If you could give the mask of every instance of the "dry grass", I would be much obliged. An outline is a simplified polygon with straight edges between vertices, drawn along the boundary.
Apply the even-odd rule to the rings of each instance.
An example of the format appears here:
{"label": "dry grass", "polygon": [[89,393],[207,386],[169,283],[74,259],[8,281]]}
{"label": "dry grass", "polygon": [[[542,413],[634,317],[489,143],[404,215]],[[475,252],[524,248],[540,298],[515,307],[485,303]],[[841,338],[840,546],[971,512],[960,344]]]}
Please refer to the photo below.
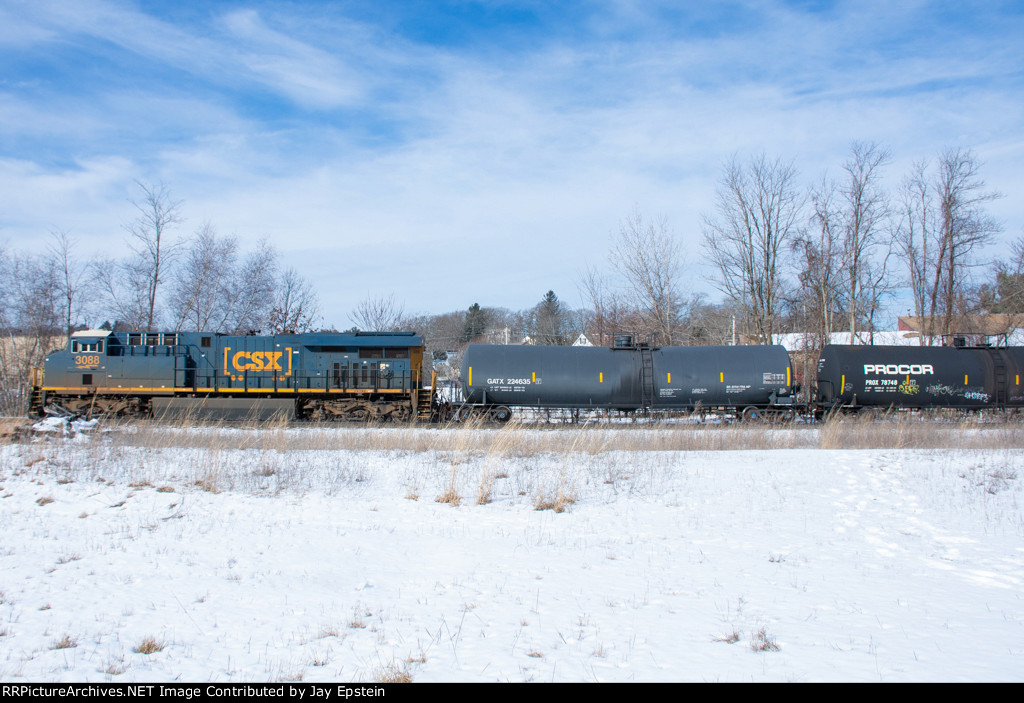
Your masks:
{"label": "dry grass", "polygon": [[576,502],[575,495],[566,491],[563,485],[559,485],[557,489],[552,493],[548,493],[542,487],[538,492],[534,501],[534,509],[539,511],[546,510],[552,510],[557,513],[562,513],[572,504]]}
{"label": "dry grass", "polygon": [[780,649],[773,636],[768,634],[765,627],[761,627],[758,631],[753,634],[751,642],[751,649],[755,652],[776,652]]}
{"label": "dry grass", "polygon": [[60,640],[55,641],[50,645],[49,649],[56,650],[74,648],[78,646],[78,642],[77,639],[73,638],[69,635],[65,634]]}
{"label": "dry grass", "polygon": [[413,683],[412,675],[407,667],[402,667],[393,662],[374,673],[373,678],[376,683]]}
{"label": "dry grass", "polygon": [[449,478],[446,486],[443,492],[435,498],[435,502],[442,503],[446,503],[454,507],[458,507],[461,503],[461,495],[458,490],[457,485],[457,468],[458,464],[453,463],[449,474]]}
{"label": "dry grass", "polygon": [[194,485],[206,492],[216,494],[220,492],[216,476],[211,473],[195,481]]}
{"label": "dry grass", "polygon": [[740,633],[734,629],[732,632],[727,635],[720,637],[716,638],[712,641],[721,642],[730,644],[734,644],[740,640]]}
{"label": "dry grass", "polygon": [[[288,428],[274,422],[257,428],[204,425],[108,422],[92,436],[96,441],[55,437],[25,450],[19,470],[40,476],[143,487],[157,486],[160,493],[196,489],[214,493],[230,490],[261,492],[317,489],[329,493],[372,479],[375,460],[367,461],[361,451],[415,458],[419,466],[437,469],[436,501],[459,507],[470,501],[481,505],[525,495],[537,510],[565,511],[576,500],[577,488],[601,477],[616,490],[635,490],[656,475],[656,468],[680,451],[890,448],[894,449],[1017,450],[1024,446],[1024,422],[990,421],[982,416],[959,419],[904,413],[877,420],[844,416],[822,423],[753,427],[737,423],[698,424],[682,419],[675,423],[524,425],[514,420],[499,428],[472,422],[448,427],[301,425]],[[411,475],[402,489],[409,500],[417,500],[427,489],[421,472]],[[642,469],[627,471],[609,453],[643,452]],[[990,492],[1001,492],[1016,476],[993,474],[985,480]],[[37,499],[41,507],[55,500],[52,495]]]}
{"label": "dry grass", "polygon": [[489,468],[485,468],[482,472],[480,482],[478,486],[476,503],[479,505],[484,505],[488,504],[492,501],[495,483],[495,474]]}
{"label": "dry grass", "polygon": [[103,673],[114,676],[122,674],[127,670],[127,666],[120,660],[118,661],[109,663],[106,667],[100,670],[100,673]]}
{"label": "dry grass", "polygon": [[[955,417],[922,413],[896,413],[878,420],[856,416],[831,418],[822,423],[788,425],[783,427],[748,426],[740,423],[710,424],[682,422],[607,424],[590,422],[576,425],[525,425],[514,420],[499,428],[472,422],[441,428],[412,428],[402,425],[361,426],[304,424],[289,428],[275,422],[253,427],[230,427],[218,424],[164,424],[140,421],[124,425],[108,420],[104,428],[113,448],[141,447],[147,449],[180,448],[201,449],[211,457],[206,471],[197,476],[218,485],[218,452],[252,449],[283,453],[301,450],[435,452],[457,466],[473,457],[485,457],[492,463],[507,457],[566,453],[596,455],[609,451],[752,450],[799,448],[1018,448],[1024,445],[1024,423],[977,416]],[[266,477],[274,476],[280,467],[263,463],[253,472]]]}
{"label": "dry grass", "polygon": [[160,640],[153,637],[146,637],[132,650],[135,652],[141,654],[148,655],[156,653],[161,651],[165,648],[165,644]]}

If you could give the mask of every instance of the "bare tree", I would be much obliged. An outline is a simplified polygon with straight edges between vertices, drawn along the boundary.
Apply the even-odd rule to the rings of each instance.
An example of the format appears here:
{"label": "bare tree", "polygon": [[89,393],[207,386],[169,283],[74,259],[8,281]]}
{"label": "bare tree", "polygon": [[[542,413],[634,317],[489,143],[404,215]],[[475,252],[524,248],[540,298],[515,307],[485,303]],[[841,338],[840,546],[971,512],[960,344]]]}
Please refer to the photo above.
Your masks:
{"label": "bare tree", "polygon": [[73,251],[75,242],[66,231],[58,230],[51,233],[51,242],[48,248],[48,255],[50,259],[50,266],[54,272],[54,285],[60,300],[61,316],[66,334],[70,336],[80,317],[88,298],[90,275],[90,267],[74,258]]}
{"label": "bare tree", "polygon": [[980,302],[983,308],[991,313],[1011,314],[1019,319],[1024,313],[1024,235],[1011,242],[1009,256],[995,263],[994,270],[994,284],[982,286],[980,292]]}
{"label": "bare tree", "polygon": [[175,321],[173,326],[175,330],[210,331],[224,331],[236,282],[234,276],[237,266],[237,241],[234,237],[218,238],[212,226],[208,221],[197,231],[174,276],[171,284],[172,292],[170,306]]}
{"label": "bare tree", "polygon": [[256,249],[247,253],[238,275],[225,328],[235,331],[259,330],[269,325],[271,313],[274,307],[274,296],[278,271],[277,252],[264,238],[258,244]]}
{"label": "bare tree", "polygon": [[810,197],[812,212],[810,219],[811,227],[797,236],[793,246],[799,257],[800,306],[803,317],[804,332],[810,335],[807,346],[812,349],[820,349],[823,344],[827,344],[835,327],[835,316],[842,310],[841,281],[842,261],[840,241],[841,222],[837,202],[837,185],[824,177],[822,183],[811,190]]}
{"label": "bare tree", "polygon": [[132,202],[139,214],[137,218],[124,226],[129,236],[129,246],[133,254],[125,267],[129,282],[141,310],[145,315],[143,322],[146,330],[153,330],[156,318],[157,294],[176,248],[168,242],[169,229],[183,221],[180,212],[182,203],[172,199],[169,189],[163,184],[149,185],[136,181],[142,192],[140,198]]}
{"label": "bare tree", "polygon": [[969,267],[976,263],[971,259],[972,251],[985,245],[1001,228],[995,219],[984,212],[984,205],[1002,196],[996,192],[985,192],[985,182],[979,178],[981,163],[970,150],[955,149],[944,152],[939,162],[938,182],[941,229],[940,263],[938,273],[945,271],[940,284],[937,274],[932,300],[940,297],[939,285],[944,309],[943,334],[953,333],[952,324],[955,302],[966,281]]}
{"label": "bare tree", "polygon": [[[930,250],[934,247],[935,227],[933,220],[933,196],[927,173],[927,162],[919,161],[913,164],[911,172],[901,184],[902,219],[897,235],[900,249],[908,269],[908,278],[914,302],[914,314],[923,324],[930,309],[928,279],[932,267],[929,263],[934,257]],[[927,318],[927,326],[922,328],[919,342],[923,345],[931,342],[931,338],[934,333],[931,324],[931,318]]]}
{"label": "bare tree", "polygon": [[808,237],[799,239],[793,246],[798,254],[801,267],[798,277],[800,288],[793,304],[799,307],[807,348],[820,348],[822,344],[827,344],[835,330],[835,318],[842,310],[838,287],[835,280],[837,270],[832,268],[828,262],[830,252],[813,239]]}
{"label": "bare tree", "polygon": [[235,236],[219,237],[211,224],[205,223],[195,234],[179,265],[175,268],[171,284],[170,308],[175,320],[175,329],[218,332],[242,332],[261,329],[267,324],[272,307],[277,266],[275,250],[264,240],[260,242],[257,249],[246,254],[240,266],[238,240]]}
{"label": "bare tree", "polygon": [[903,215],[898,237],[901,251],[908,266],[916,313],[925,324],[921,337],[921,344],[929,343],[937,335],[948,335],[956,331],[953,322],[955,315],[962,312],[971,269],[975,265],[974,252],[983,246],[1001,229],[997,221],[986,213],[985,205],[1001,196],[997,193],[985,190],[985,184],[979,175],[981,164],[971,150],[957,148],[948,150],[940,156],[935,173],[929,176],[926,163],[918,163],[903,185]]}
{"label": "bare tree", "polygon": [[356,308],[350,314],[350,320],[354,322],[357,329],[368,331],[395,331],[401,329],[405,324],[404,306],[395,302],[393,293],[386,297],[374,297],[369,295],[357,304]]}
{"label": "bare tree", "polygon": [[887,224],[889,213],[888,199],[880,184],[881,170],[891,159],[891,152],[874,143],[854,142],[851,146],[851,155],[842,166],[847,176],[838,189],[843,201],[842,212],[842,238],[843,262],[846,275],[846,297],[851,341],[857,337],[859,320],[873,311],[876,301],[866,294],[885,280],[884,265],[879,276],[879,261],[875,258],[879,248],[891,250],[891,242],[881,241],[891,231]]}
{"label": "bare tree", "polygon": [[580,280],[578,286],[582,295],[589,305],[589,318],[587,330],[591,336],[591,341],[599,346],[609,345],[612,341],[612,336],[623,329],[620,325],[619,318],[619,311],[620,305],[618,297],[605,278],[595,268],[588,266],[580,275]]}
{"label": "bare tree", "polygon": [[42,366],[45,355],[59,345],[63,332],[60,295],[58,291],[58,271],[51,257],[0,256],[0,279],[5,289],[5,305],[0,306],[0,322],[5,330],[0,343],[0,411],[11,416],[25,414],[32,369]]}
{"label": "bare tree", "polygon": [[312,330],[316,319],[319,314],[319,305],[317,296],[311,285],[294,268],[290,267],[285,270],[277,284],[277,296],[269,317],[270,333],[300,333]]}
{"label": "bare tree", "polygon": [[791,240],[798,232],[798,223],[803,203],[797,189],[795,167],[778,159],[770,160],[763,154],[743,166],[735,156],[727,165],[717,193],[717,217],[704,217],[704,247],[708,260],[718,269],[718,277],[712,281],[744,314],[744,327],[764,343],[769,343],[777,329],[776,319],[783,303],[783,258]]}
{"label": "bare tree", "polygon": [[681,314],[685,303],[681,288],[681,277],[684,265],[680,244],[664,220],[646,221],[637,207],[633,212],[622,222],[609,254],[611,266],[623,280],[627,298],[638,313],[643,329],[638,331],[655,338],[659,344],[670,344],[679,341]]}

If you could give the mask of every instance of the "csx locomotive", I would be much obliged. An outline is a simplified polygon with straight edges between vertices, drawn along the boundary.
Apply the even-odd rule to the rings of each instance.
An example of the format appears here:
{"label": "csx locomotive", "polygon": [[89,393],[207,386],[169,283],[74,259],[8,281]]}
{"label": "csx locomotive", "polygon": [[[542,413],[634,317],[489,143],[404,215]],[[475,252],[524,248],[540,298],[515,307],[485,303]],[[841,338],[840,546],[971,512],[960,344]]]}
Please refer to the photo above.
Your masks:
{"label": "csx locomotive", "polygon": [[73,332],[66,348],[47,355],[43,372],[35,377],[29,412],[61,411],[74,414],[161,417],[186,414],[197,417],[262,418],[274,415],[310,420],[405,420],[429,416],[433,403],[431,386],[422,384],[423,337],[411,332],[281,334],[269,336],[198,333],[116,333],[97,329]]}

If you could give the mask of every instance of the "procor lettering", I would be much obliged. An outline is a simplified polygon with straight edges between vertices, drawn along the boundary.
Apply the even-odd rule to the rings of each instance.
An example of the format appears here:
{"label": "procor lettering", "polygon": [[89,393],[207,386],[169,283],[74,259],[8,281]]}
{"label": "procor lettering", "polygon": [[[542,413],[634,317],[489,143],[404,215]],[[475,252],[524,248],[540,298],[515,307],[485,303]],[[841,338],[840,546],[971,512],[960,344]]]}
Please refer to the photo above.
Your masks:
{"label": "procor lettering", "polygon": [[232,367],[237,371],[283,371],[279,361],[284,352],[254,352],[238,351],[231,358]]}
{"label": "procor lettering", "polygon": [[917,375],[934,374],[933,365],[923,364],[864,364],[864,374],[899,375]]}

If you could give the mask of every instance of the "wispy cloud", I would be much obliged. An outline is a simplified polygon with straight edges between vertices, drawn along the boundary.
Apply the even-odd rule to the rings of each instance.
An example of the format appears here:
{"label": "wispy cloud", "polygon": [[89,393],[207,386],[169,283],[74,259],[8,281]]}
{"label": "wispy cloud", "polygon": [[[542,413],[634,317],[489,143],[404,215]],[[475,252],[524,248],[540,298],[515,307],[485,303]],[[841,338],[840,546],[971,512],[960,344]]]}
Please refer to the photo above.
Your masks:
{"label": "wispy cloud", "polygon": [[[256,237],[268,235],[295,265],[313,272],[324,298],[350,301],[382,287],[435,312],[479,302],[520,307],[534,303],[549,287],[571,301],[582,261],[603,259],[609,232],[634,205],[667,219],[696,253],[701,212],[710,209],[721,164],[730,154],[765,151],[794,159],[810,181],[841,162],[851,139],[872,139],[891,145],[897,158],[890,170],[894,183],[909,163],[953,144],[978,148],[992,186],[1011,194],[1024,188],[1018,164],[1024,135],[1022,13],[1011,4],[966,8],[947,2],[740,2],[682,6],[677,3],[511,3],[395,4],[377,9],[317,3],[178,4],[156,7],[127,2],[64,3],[38,0],[0,4],[0,57],[9,67],[0,78],[0,186],[11,200],[0,219],[0,236],[13,242],[54,226],[77,229],[87,242],[118,239],[121,211],[135,178],[165,181],[185,200],[191,224],[211,219],[221,231]],[[382,281],[382,260],[390,271],[437,261],[454,274],[426,299],[400,279]],[[1024,223],[1019,197],[997,204],[1012,234]]]}

